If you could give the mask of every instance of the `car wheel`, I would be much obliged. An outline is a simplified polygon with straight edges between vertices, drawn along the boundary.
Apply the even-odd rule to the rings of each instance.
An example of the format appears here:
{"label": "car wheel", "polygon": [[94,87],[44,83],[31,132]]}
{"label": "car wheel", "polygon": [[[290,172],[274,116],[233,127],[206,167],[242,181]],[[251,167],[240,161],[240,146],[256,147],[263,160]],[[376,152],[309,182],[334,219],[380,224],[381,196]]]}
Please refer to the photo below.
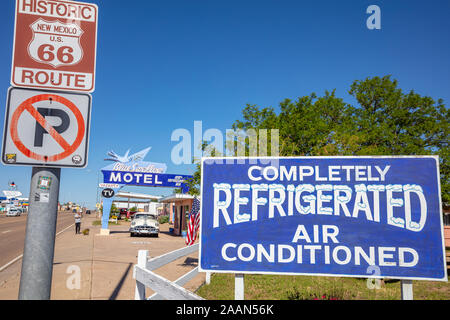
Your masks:
{"label": "car wheel", "polygon": [[134,233],[130,233],[130,237],[134,237],[136,235]]}

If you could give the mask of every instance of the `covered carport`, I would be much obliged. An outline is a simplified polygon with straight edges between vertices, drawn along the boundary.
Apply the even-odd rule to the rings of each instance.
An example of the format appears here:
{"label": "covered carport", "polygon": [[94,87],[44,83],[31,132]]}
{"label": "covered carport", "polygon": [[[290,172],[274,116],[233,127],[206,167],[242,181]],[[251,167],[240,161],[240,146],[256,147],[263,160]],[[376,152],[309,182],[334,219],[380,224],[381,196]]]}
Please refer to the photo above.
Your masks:
{"label": "covered carport", "polygon": [[136,207],[137,211],[146,212],[156,211],[157,207],[162,206],[157,202],[163,197],[159,196],[152,195],[130,192],[120,192],[115,195],[116,200],[113,201],[117,208],[122,209],[127,209],[128,212],[130,208]]}

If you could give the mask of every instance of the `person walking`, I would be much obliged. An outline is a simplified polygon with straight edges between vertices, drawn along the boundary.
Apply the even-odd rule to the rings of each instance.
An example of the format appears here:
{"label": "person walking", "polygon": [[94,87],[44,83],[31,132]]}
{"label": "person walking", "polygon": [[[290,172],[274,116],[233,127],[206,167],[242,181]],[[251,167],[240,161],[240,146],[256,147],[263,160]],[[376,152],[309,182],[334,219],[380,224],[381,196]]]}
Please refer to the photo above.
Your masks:
{"label": "person walking", "polygon": [[80,233],[81,221],[81,214],[77,212],[76,212],[74,216],[75,220],[75,230],[76,234],[79,234]]}

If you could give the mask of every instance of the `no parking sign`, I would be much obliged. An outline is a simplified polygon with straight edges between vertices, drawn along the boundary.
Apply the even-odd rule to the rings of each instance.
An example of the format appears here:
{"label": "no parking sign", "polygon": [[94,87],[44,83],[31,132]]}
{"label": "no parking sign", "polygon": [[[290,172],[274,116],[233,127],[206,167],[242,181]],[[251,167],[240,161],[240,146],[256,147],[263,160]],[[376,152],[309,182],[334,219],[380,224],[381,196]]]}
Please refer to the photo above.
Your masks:
{"label": "no parking sign", "polygon": [[9,88],[5,119],[2,156],[2,162],[7,165],[22,165],[83,168],[87,166],[88,143],[91,105],[91,97],[87,94],[82,94],[55,92],[46,92],[28,89]]}

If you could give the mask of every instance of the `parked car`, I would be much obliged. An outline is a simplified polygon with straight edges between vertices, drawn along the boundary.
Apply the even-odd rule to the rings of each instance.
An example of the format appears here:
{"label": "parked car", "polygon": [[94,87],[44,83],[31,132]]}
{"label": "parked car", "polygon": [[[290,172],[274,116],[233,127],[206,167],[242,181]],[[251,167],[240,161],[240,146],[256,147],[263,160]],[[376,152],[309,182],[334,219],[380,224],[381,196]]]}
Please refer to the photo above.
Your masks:
{"label": "parked car", "polygon": [[137,211],[127,211],[129,210],[122,208],[124,209],[120,209],[119,216],[118,216],[120,220],[124,219],[128,219],[133,218],[136,212]]}
{"label": "parked car", "polygon": [[139,212],[141,213],[136,213],[131,223],[130,229],[129,230],[131,238],[136,235],[153,235],[157,237],[159,236],[159,224],[157,220],[157,215],[147,212]]}
{"label": "parked car", "polygon": [[128,217],[128,213],[127,209],[120,209],[119,216],[118,216],[120,220],[124,219]]}
{"label": "parked car", "polygon": [[23,211],[19,208],[10,208],[6,214],[6,216],[20,216],[22,212]]}

